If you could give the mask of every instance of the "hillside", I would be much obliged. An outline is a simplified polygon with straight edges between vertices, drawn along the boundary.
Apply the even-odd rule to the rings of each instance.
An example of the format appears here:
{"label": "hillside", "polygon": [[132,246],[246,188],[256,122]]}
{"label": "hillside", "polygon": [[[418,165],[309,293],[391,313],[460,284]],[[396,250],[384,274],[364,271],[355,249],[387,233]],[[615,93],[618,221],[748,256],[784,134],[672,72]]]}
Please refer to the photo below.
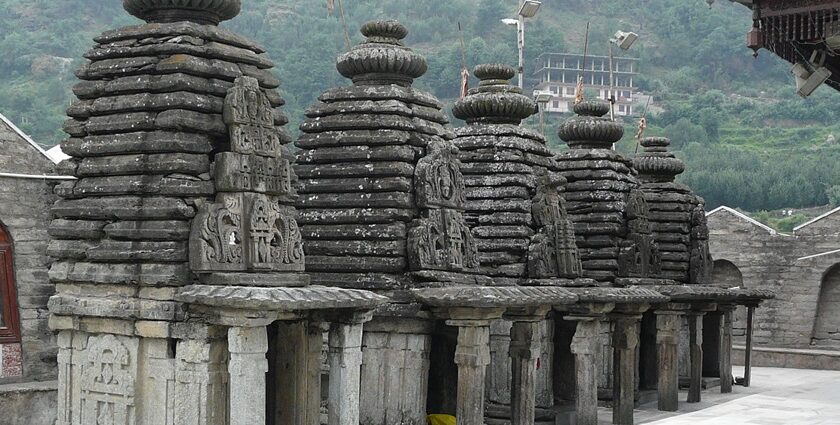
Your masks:
{"label": "hillside", "polygon": [[[835,143],[840,134],[840,111],[832,102],[839,94],[823,86],[807,101],[795,96],[787,64],[764,51],[756,60],[742,44],[752,18],[747,8],[720,0],[710,10],[704,0],[545,0],[538,16],[528,24],[526,60],[529,64],[540,52],[582,51],[585,23],[591,21],[590,52],[605,54],[609,36],[617,29],[636,31],[642,37],[629,54],[640,57],[643,75],[638,84],[642,91],[654,95],[657,114],[650,116],[648,135],[671,136],[678,154],[689,163],[683,180],[707,199],[709,209],[721,204],[752,210],[825,205],[832,188],[840,194],[840,148]],[[92,45],[92,37],[105,29],[139,22],[122,11],[119,0],[5,0],[0,19],[0,110],[45,146],[54,145],[62,139],[61,126],[82,54]],[[459,21],[464,29],[468,63],[501,62],[516,63],[515,32],[498,20],[514,14],[517,0],[345,0],[346,15],[354,44],[362,39],[356,30],[365,21],[378,18],[399,18],[411,31],[406,43],[428,57],[430,71],[415,84],[451,104],[457,95],[461,58],[457,28]],[[306,107],[327,87],[347,83],[334,69],[334,58],[346,48],[339,17],[327,15],[326,1],[244,0],[242,15],[222,25],[263,43],[274,61],[294,133]],[[627,121],[628,135],[618,148],[632,153],[635,122]],[[553,130],[563,117],[549,117],[548,124],[551,142],[560,148]],[[525,125],[536,126],[536,118]]]}

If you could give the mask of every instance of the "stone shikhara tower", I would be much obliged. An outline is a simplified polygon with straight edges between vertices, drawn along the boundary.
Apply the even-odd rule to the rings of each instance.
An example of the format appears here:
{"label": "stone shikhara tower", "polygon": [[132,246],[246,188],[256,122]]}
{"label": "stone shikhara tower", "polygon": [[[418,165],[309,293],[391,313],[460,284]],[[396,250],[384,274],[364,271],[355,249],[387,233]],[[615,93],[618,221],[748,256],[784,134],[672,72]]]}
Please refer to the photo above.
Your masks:
{"label": "stone shikhara tower", "polygon": [[300,230],[296,223],[293,160],[283,114],[274,108],[283,105],[269,61],[257,45],[215,25],[238,14],[239,0],[124,0],[125,9],[149,23],[105,32],[86,56],[90,61],[76,73],[82,81],[73,88],[79,99],[69,108],[65,130],[71,137],[62,143],[77,180],[59,185],[49,254],[56,258],[49,273],[57,294],[50,299],[51,327],[58,331],[59,367],[58,425],[120,424],[249,424],[284,421],[294,416],[315,424],[320,417],[320,382],[322,327],[329,328],[329,362],[333,367],[330,389],[330,423],[357,423],[361,328],[368,311],[386,299],[370,292],[309,286]]}
{"label": "stone shikhara tower", "polygon": [[555,156],[564,177],[568,180],[565,197],[571,218],[574,223],[585,276],[604,281],[621,282],[639,282],[628,278],[642,278],[655,277],[661,269],[661,259],[651,231],[648,208],[639,182],[632,171],[632,160],[613,150],[612,145],[620,140],[624,133],[622,124],[603,116],[609,112],[609,104],[602,101],[584,101],[574,106],[576,116],[561,124],[558,132],[561,139],[567,143],[570,149]]}

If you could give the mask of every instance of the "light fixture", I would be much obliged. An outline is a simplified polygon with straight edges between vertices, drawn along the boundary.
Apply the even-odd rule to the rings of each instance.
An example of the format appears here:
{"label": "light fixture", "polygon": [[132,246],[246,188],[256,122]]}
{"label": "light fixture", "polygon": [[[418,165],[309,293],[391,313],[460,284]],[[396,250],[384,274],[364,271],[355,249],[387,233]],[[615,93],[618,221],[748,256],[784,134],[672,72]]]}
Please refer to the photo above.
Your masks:
{"label": "light fixture", "polygon": [[549,102],[552,98],[553,97],[551,93],[547,91],[537,91],[539,90],[535,91],[534,92],[535,101],[541,104],[545,104]]}
{"label": "light fixture", "polygon": [[634,43],[638,38],[638,34],[631,32],[617,31],[613,37],[610,41],[614,43],[623,50],[628,50]]}
{"label": "light fixture", "polygon": [[505,24],[505,25],[516,26],[520,23],[519,22],[517,19],[507,18],[503,18],[505,19],[501,19],[501,22]]}
{"label": "light fixture", "polygon": [[806,98],[811,95],[814,91],[830,77],[832,73],[824,66],[826,56],[826,52],[817,50],[812,53],[809,63],[798,62],[791,67],[791,72],[795,77],[797,92],[802,98]]}
{"label": "light fixture", "polygon": [[523,17],[528,18],[532,18],[535,16],[541,5],[541,1],[533,0],[525,0],[519,10],[518,14]]}

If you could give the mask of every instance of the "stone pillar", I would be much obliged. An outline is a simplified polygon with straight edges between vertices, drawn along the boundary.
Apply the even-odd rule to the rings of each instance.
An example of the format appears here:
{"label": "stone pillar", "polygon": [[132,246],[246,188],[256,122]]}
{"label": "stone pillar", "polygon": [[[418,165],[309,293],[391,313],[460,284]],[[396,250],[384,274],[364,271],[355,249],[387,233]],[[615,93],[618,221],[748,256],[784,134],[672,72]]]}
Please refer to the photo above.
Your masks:
{"label": "stone pillar", "polygon": [[175,405],[174,425],[226,425],[228,415],[228,374],[225,370],[225,363],[228,349],[223,337],[212,339],[186,339],[178,341],[175,363],[175,384],[174,399],[179,401]]}
{"label": "stone pillar", "polygon": [[732,335],[733,315],[736,305],[722,305],[718,307],[722,314],[722,325],[719,351],[720,355],[719,359],[720,363],[720,387],[721,393],[728,393],[732,392],[733,377],[731,360],[732,346]]}
{"label": "stone pillar", "polygon": [[678,387],[679,381],[678,344],[682,312],[677,309],[661,309],[655,311],[657,330],[656,338],[657,342],[658,370],[658,410],[663,411],[678,411]]}
{"label": "stone pillar", "polygon": [[502,309],[474,309],[470,308],[450,310],[450,318],[446,323],[451,326],[456,326],[459,330],[454,361],[458,368],[457,401],[456,410],[457,425],[484,425],[484,405],[486,368],[490,362],[490,324],[492,320],[501,317]]}
{"label": "stone pillar", "polygon": [[597,405],[598,401],[598,388],[596,359],[601,325],[599,318],[584,316],[570,316],[565,319],[578,322],[571,346],[571,351],[575,355],[576,389],[576,425],[598,425]]}
{"label": "stone pillar", "polygon": [[277,334],[277,345],[276,370],[274,386],[277,390],[276,395],[276,412],[270,412],[275,418],[274,423],[278,425],[320,425],[321,377],[321,352],[323,341],[323,333],[319,322],[302,321],[300,322],[279,323]]}
{"label": "stone pillar", "polygon": [[613,424],[620,425],[632,425],[634,421],[633,413],[635,404],[636,360],[636,350],[639,338],[638,327],[641,316],[635,315],[614,315],[613,320],[614,327],[612,336],[613,356]]}
{"label": "stone pillar", "polygon": [[746,339],[746,344],[744,358],[744,374],[743,387],[750,387],[751,373],[751,359],[753,340],[753,321],[756,305],[747,305],[747,316]]}
{"label": "stone pillar", "polygon": [[511,425],[533,425],[535,420],[536,394],[536,362],[540,355],[541,344],[540,331],[540,323],[548,312],[548,308],[542,309],[529,309],[529,311],[519,311],[509,314],[506,318],[512,321],[510,335],[511,339],[509,353],[511,360]]}
{"label": "stone pillar", "polygon": [[359,400],[362,353],[361,349],[362,343],[363,323],[371,318],[368,314],[363,317],[354,317],[344,322],[335,322],[331,324],[329,334],[329,349],[328,353],[330,370],[328,406],[328,425],[359,425]]}
{"label": "stone pillar", "polygon": [[265,375],[268,370],[268,362],[266,356],[268,346],[266,326],[258,327],[231,327],[228,332],[228,348],[230,353],[229,366],[230,407],[229,411],[230,419],[230,425],[253,425],[266,423],[266,382]]}
{"label": "stone pillar", "polygon": [[703,320],[704,312],[694,310],[686,313],[688,318],[689,336],[690,362],[689,370],[690,380],[687,402],[694,403],[701,401],[702,381],[703,352],[702,348],[703,332]]}

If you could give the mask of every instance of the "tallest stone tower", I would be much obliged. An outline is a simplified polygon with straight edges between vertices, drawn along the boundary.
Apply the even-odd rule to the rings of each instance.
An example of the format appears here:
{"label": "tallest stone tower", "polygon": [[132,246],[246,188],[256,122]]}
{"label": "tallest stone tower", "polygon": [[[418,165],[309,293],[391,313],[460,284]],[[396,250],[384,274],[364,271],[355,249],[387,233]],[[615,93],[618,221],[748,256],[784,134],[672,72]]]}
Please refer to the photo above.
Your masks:
{"label": "tallest stone tower", "polygon": [[300,231],[295,219],[291,139],[282,127],[288,121],[277,108],[284,103],[275,89],[280,83],[270,72],[273,65],[258,45],[216,25],[238,14],[240,0],[124,0],[125,9],[148,23],[104,32],[85,56],[90,61],[77,70],[76,100],[69,109],[62,149],[73,158],[62,165],[78,179],[58,186],[49,253],[55,260],[49,275],[57,290],[50,302],[50,326],[58,332],[59,358],[58,425],[136,424],[211,425],[271,423],[315,423],[320,417],[320,380],[322,325],[329,325],[329,362],[336,365],[330,381],[330,421],[355,419],[359,403],[346,388],[359,388],[361,330],[368,311],[385,299],[363,291],[308,286]]}

